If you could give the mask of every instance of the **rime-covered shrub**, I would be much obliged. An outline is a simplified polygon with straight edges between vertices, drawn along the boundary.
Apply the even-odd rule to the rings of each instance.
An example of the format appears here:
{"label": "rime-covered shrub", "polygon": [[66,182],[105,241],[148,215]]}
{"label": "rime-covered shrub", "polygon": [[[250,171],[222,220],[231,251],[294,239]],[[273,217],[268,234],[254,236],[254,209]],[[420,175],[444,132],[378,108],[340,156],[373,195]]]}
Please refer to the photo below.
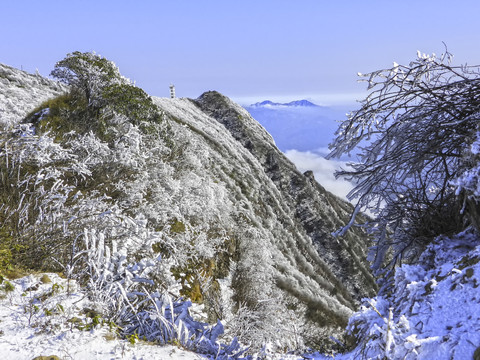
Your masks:
{"label": "rime-covered shrub", "polygon": [[465,228],[465,218],[462,212],[462,199],[458,197],[460,187],[471,188],[473,177],[469,175],[475,172],[478,162],[467,155],[476,138],[480,116],[480,107],[477,99],[480,86],[480,68],[476,66],[451,66],[451,55],[447,53],[439,58],[418,53],[418,57],[408,65],[395,64],[391,68],[360,75],[368,85],[369,93],[359,109],[351,113],[337,131],[330,156],[339,156],[357,149],[359,161],[350,164],[353,170],[340,171],[337,175],[353,180],[356,185],[348,196],[350,200],[357,199],[356,209],[351,221],[360,210],[368,210],[374,214],[374,219],[368,226],[374,235],[375,245],[371,250],[371,260],[378,275],[392,269],[398,263],[415,261],[426,245],[440,234],[454,234]]}
{"label": "rime-covered shrub", "polygon": [[115,113],[124,115],[133,122],[137,124],[143,121],[148,122],[155,121],[159,122],[161,118],[158,107],[154,104],[151,98],[141,89],[135,86],[128,84],[112,84],[103,89],[101,96],[108,110],[112,109]]}
{"label": "rime-covered shrub", "polygon": [[[157,256],[152,253],[138,261],[133,262],[128,250],[132,248],[132,241],[119,244],[114,240],[108,246],[105,234],[95,229],[86,230],[81,237],[82,244],[78,244],[78,250],[72,258],[69,271],[84,284],[93,303],[102,316],[116,324],[124,337],[132,336],[163,345],[176,343],[188,349],[201,353],[214,356],[218,359],[240,359],[247,349],[239,344],[235,337],[230,344],[221,344],[218,338],[224,333],[223,324],[219,321],[213,327],[194,319],[190,313],[191,301],[173,297],[166,289],[172,290],[173,278],[167,283],[168,270]],[[120,222],[125,222],[142,227],[140,222],[110,213],[104,215],[105,219],[112,218]],[[156,240],[153,234],[150,239],[143,239],[144,243],[150,244]],[[83,265],[80,269],[74,269],[78,261]]]}
{"label": "rime-covered shrub", "polygon": [[62,60],[56,63],[54,69],[51,73],[52,76],[70,86],[72,90],[80,92],[85,99],[88,108],[97,108],[102,98],[102,92],[105,87],[110,85],[126,83],[127,81],[120,73],[115,64],[109,60],[99,55],[92,52],[83,52],[76,51],[69,54]]}
{"label": "rime-covered shrub", "polygon": [[354,351],[344,357],[348,359],[405,359],[409,360],[448,359],[462,360],[472,358],[480,339],[480,335],[477,330],[480,325],[480,321],[476,315],[480,310],[477,299],[480,276],[480,242],[477,234],[471,229],[451,237],[440,236],[427,246],[420,258],[419,264],[412,265],[404,264],[396,269],[394,283],[388,296],[378,296],[372,299],[365,299],[359,311],[350,318],[348,331],[358,345]]}
{"label": "rime-covered shrub", "polygon": [[43,103],[28,115],[24,122],[33,122],[39,132],[53,131],[60,142],[63,135],[71,131],[83,134],[92,131],[104,140],[113,142],[112,126],[120,117],[133,124],[142,125],[142,131],[156,131],[149,123],[154,122],[160,122],[161,116],[159,109],[148,95],[141,89],[129,83],[127,79],[122,76],[114,63],[94,53],[86,53],[74,52],[56,64],[52,76],[69,85],[70,89],[69,93]]}

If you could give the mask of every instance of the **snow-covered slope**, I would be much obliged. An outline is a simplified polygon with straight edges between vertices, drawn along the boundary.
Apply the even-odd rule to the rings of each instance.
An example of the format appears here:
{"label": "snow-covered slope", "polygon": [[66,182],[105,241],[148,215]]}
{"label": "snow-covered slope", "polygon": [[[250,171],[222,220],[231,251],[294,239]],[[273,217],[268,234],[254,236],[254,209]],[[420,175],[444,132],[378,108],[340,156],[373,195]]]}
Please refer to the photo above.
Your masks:
{"label": "snow-covered slope", "polygon": [[[303,174],[277,149],[270,135],[242,108],[217,92],[207,92],[197,100],[154,98],[162,119],[157,123],[133,123],[120,116],[108,117],[101,133],[65,131],[57,124],[47,134],[36,131],[37,124],[22,123],[22,117],[47,97],[65,89],[47,80],[44,85],[19,71],[10,69],[18,83],[2,82],[0,93],[9,94],[20,84],[33,93],[0,99],[0,108],[5,109],[8,126],[2,133],[1,157],[7,185],[17,192],[4,196],[15,216],[8,215],[8,219],[20,218],[19,236],[34,244],[35,256],[24,259],[37,267],[84,273],[74,262],[77,241],[92,242],[99,247],[109,280],[114,267],[125,276],[125,260],[140,262],[133,269],[161,261],[151,275],[165,289],[181,288],[176,293],[202,304],[208,321],[213,324],[220,319],[225,325],[225,338],[236,337],[257,349],[267,340],[282,348],[298,348],[307,344],[314,346],[328,343],[331,332],[339,335],[359,303],[360,297],[374,294],[375,286],[365,259],[367,237],[360,231],[352,232],[346,239],[336,240],[330,234],[348,221],[351,206],[323,189],[309,173]],[[70,243],[75,246],[59,248],[58,244]],[[10,163],[17,167],[15,172],[10,171]],[[11,132],[9,126],[14,123],[18,124]],[[45,97],[35,96],[38,91]]]}
{"label": "snow-covered slope", "polygon": [[[234,275],[232,287],[243,287],[245,279],[249,279],[243,300],[263,304],[271,298],[289,299],[312,313],[312,319],[316,316],[323,317],[336,316],[338,309],[347,319],[355,305],[355,298],[366,295],[373,286],[365,262],[361,260],[364,242],[359,234],[349,245],[339,244],[329,233],[348,218],[349,206],[324,190],[309,177],[298,172],[295,168],[276,148],[269,134],[240,107],[218,93],[211,92],[203,95],[196,101],[185,99],[155,99],[156,103],[168,114],[177,120],[174,132],[197,146],[188,157],[192,162],[188,165],[189,171],[205,184],[212,178],[225,187],[224,198],[216,197],[218,203],[208,205],[208,212],[216,214],[216,209],[222,209],[217,222],[223,222],[236,233],[240,241],[231,257],[239,256],[234,274],[242,274],[240,279]],[[335,288],[339,295],[337,299],[330,295]],[[278,303],[271,309],[262,309],[271,315]],[[284,322],[277,324],[278,328],[286,326]],[[201,165],[192,165],[200,160]]]}
{"label": "snow-covered slope", "polygon": [[33,107],[48,99],[59,95],[67,90],[66,86],[60,83],[45,78],[38,74],[33,75],[26,72],[15,69],[0,63],[0,126],[4,127],[12,125],[25,116],[28,112],[33,110]]}
{"label": "snow-covered slope", "polygon": [[[344,355],[337,354],[334,358],[340,360],[363,359],[449,360],[478,359],[480,354],[480,238],[473,231],[467,231],[452,237],[441,236],[428,246],[420,258],[418,264],[412,265],[405,264],[397,268],[391,293],[371,299],[365,299],[361,309],[350,320],[349,328],[359,344],[354,351]],[[325,360],[332,358],[318,354],[311,359]]]}

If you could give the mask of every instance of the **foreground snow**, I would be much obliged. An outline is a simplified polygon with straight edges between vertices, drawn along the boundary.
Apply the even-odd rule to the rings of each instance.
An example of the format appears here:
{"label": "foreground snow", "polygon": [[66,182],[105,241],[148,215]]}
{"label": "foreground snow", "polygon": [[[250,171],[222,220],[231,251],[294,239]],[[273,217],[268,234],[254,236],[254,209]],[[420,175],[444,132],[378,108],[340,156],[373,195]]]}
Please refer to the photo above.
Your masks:
{"label": "foreground snow", "polygon": [[187,351],[173,345],[163,346],[136,341],[133,345],[127,340],[119,339],[115,337],[108,324],[93,325],[98,321],[92,318],[92,312],[85,309],[91,309],[92,305],[86,297],[71,283],[71,295],[67,294],[67,281],[54,274],[48,274],[51,283],[42,283],[41,275],[33,275],[10,282],[16,288],[10,292],[0,291],[0,296],[5,296],[0,301],[0,357],[4,359],[15,360],[31,359],[37,356],[48,356],[55,355],[60,358],[77,359],[206,359],[207,357]]}
{"label": "foreground snow", "polygon": [[[423,359],[450,360],[477,359],[480,351],[480,247],[478,235],[467,231],[451,238],[441,236],[429,245],[415,265],[403,265],[396,269],[394,290],[391,295],[385,297],[379,296],[373,299],[366,299],[363,306],[350,320],[350,330],[356,329],[363,342],[352,353],[334,357],[341,360],[352,359]],[[320,355],[315,359],[326,359]]]}
{"label": "foreground snow", "polygon": [[[356,329],[361,343],[355,350],[347,354],[324,355],[319,353],[301,356],[273,354],[266,348],[252,359],[305,359],[324,360],[334,358],[338,360],[363,359],[449,359],[458,360],[474,358],[474,352],[480,347],[480,246],[478,236],[472,233],[466,232],[451,238],[440,237],[427,248],[416,265],[403,265],[396,270],[394,290],[388,297],[379,296],[372,299],[365,299],[362,307],[350,320],[350,330]],[[92,359],[208,359],[209,357],[186,351],[176,346],[161,346],[140,341],[132,341],[116,338],[113,329],[99,318],[95,319],[94,306],[76,286],[75,282],[69,283],[55,274],[48,274],[48,279],[39,274],[25,277],[11,282],[14,287],[13,291],[6,291],[8,285],[5,280],[0,288],[0,354],[5,359],[28,359],[41,355],[56,355],[61,358]]]}
{"label": "foreground snow", "polygon": [[[20,279],[10,281],[4,280],[0,287],[0,359],[17,360],[33,359],[38,356],[57,356],[61,359],[167,359],[175,360],[186,359],[217,359],[217,357],[198,354],[175,345],[162,346],[133,338],[121,339],[115,335],[115,326],[102,319],[95,310],[95,306],[73,280],[69,282],[55,273],[30,275]],[[265,346],[260,353],[245,357],[254,360],[297,360],[298,356],[272,353],[269,346]],[[227,357],[219,352],[218,359],[238,359],[234,355]],[[13,290],[6,290],[11,283]]]}

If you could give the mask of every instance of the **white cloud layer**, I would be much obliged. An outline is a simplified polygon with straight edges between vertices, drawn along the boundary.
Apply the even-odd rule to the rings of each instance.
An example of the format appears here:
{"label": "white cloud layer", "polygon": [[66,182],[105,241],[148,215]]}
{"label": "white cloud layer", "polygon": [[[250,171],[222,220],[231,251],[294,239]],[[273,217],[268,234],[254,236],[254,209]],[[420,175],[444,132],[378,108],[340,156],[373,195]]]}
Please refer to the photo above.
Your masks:
{"label": "white cloud layer", "polygon": [[346,200],[346,195],[353,189],[353,185],[349,182],[341,179],[335,179],[334,172],[339,169],[348,167],[346,162],[342,161],[328,160],[324,158],[321,154],[309,151],[305,152],[292,149],[285,152],[285,155],[295,164],[299,171],[304,172],[308,170],[313,171],[316,181],[329,191],[338,196]]}

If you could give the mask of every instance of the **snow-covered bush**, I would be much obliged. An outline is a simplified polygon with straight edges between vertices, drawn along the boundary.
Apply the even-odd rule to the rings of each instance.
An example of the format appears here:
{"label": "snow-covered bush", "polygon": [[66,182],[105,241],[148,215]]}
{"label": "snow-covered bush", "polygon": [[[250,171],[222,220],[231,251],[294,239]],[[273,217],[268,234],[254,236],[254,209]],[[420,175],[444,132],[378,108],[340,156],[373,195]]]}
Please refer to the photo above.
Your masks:
{"label": "snow-covered bush", "polygon": [[360,75],[368,85],[369,94],[363,102],[361,108],[351,113],[338,129],[335,140],[331,145],[332,153],[328,156],[339,156],[358,148],[358,162],[350,164],[353,169],[342,171],[336,174],[353,180],[356,185],[347,197],[357,199],[356,210],[352,219],[359,210],[369,210],[376,218],[368,225],[374,235],[375,245],[370,253],[373,266],[379,275],[383,266],[392,269],[395,264],[417,259],[424,246],[440,234],[453,234],[466,228],[461,214],[462,204],[455,191],[455,186],[465,187],[467,181],[478,166],[478,162],[465,157],[476,138],[480,108],[477,101],[480,78],[480,68],[476,66],[451,66],[451,55],[447,53],[439,58],[418,53],[418,57],[408,65],[396,64],[391,68]]}
{"label": "snow-covered bush", "polygon": [[479,205],[480,197],[480,133],[478,130],[475,135],[472,135],[473,141],[463,154],[463,160],[464,164],[459,171],[457,175],[457,178],[452,180],[451,183],[456,189],[456,195],[460,197],[463,201],[463,206],[462,210],[467,214],[470,221],[477,229],[480,229],[480,209]]}
{"label": "snow-covered bush", "polygon": [[159,123],[162,118],[160,111],[149,96],[141,89],[131,84],[128,79],[123,77],[114,63],[94,53],[86,53],[74,52],[56,64],[55,68],[52,72],[52,76],[69,85],[70,92],[59,97],[47,101],[38,106],[28,115],[24,121],[34,123],[38,132],[43,133],[50,131],[55,133],[58,141],[62,141],[62,136],[72,131],[82,134],[92,131],[103,140],[112,143],[116,135],[112,130],[112,125],[119,122],[120,118],[131,124],[140,125],[143,132],[154,132],[159,130],[150,123]]}
{"label": "snow-covered bush", "polygon": [[101,95],[106,107],[110,109],[115,113],[124,115],[135,124],[143,122],[161,121],[159,110],[152,100],[142,89],[130,84],[113,84],[104,88]]}
{"label": "snow-covered bush", "polygon": [[387,295],[365,300],[359,311],[352,316],[347,329],[358,345],[349,356],[360,359],[465,359],[472,358],[480,340],[480,322],[477,315],[480,310],[479,302],[477,301],[480,269],[480,241],[477,234],[471,229],[451,237],[440,236],[427,246],[420,258],[419,264],[414,265],[404,264],[396,269],[391,293]]}
{"label": "snow-covered bush", "polygon": [[[235,338],[227,345],[219,343],[218,337],[223,334],[223,325],[219,322],[212,326],[194,319],[190,313],[191,301],[172,294],[174,280],[170,278],[170,283],[164,280],[170,275],[161,260],[153,254],[137,261],[128,253],[132,246],[131,240],[118,244],[114,240],[110,245],[106,244],[104,234],[92,228],[90,231],[86,230],[82,236],[84,250],[76,252],[72,268],[73,275],[81,284],[85,284],[88,295],[98,313],[109,322],[115,323],[121,335],[140,339],[161,344],[177,344],[194,351],[215,356],[219,359],[239,359],[247,349],[241,346]],[[142,223],[127,218],[123,219],[112,213],[103,215],[107,218],[113,217],[119,222],[126,222],[140,228]],[[152,233],[150,239],[143,238],[143,244],[151,244],[158,240]],[[73,269],[79,259],[84,267]]]}
{"label": "snow-covered bush", "polygon": [[127,83],[127,80],[120,74],[119,70],[115,64],[107,59],[93,52],[83,52],[76,51],[69,54],[63,59],[56,63],[54,70],[50,73],[53,77],[71,86],[73,91],[80,91],[85,98],[86,102],[88,108],[99,106],[102,99],[102,90],[109,85]]}
{"label": "snow-covered bush", "polygon": [[386,299],[379,296],[378,298],[365,300],[365,304],[361,307],[360,311],[350,318],[350,325],[347,329],[353,336],[356,343],[360,345],[356,352],[365,358],[372,359],[393,359],[398,357],[394,354],[399,354],[404,350],[399,348],[402,346],[404,341],[403,337],[410,329],[410,324],[405,316],[401,316],[395,320],[393,316],[393,308],[389,308],[390,304]]}

